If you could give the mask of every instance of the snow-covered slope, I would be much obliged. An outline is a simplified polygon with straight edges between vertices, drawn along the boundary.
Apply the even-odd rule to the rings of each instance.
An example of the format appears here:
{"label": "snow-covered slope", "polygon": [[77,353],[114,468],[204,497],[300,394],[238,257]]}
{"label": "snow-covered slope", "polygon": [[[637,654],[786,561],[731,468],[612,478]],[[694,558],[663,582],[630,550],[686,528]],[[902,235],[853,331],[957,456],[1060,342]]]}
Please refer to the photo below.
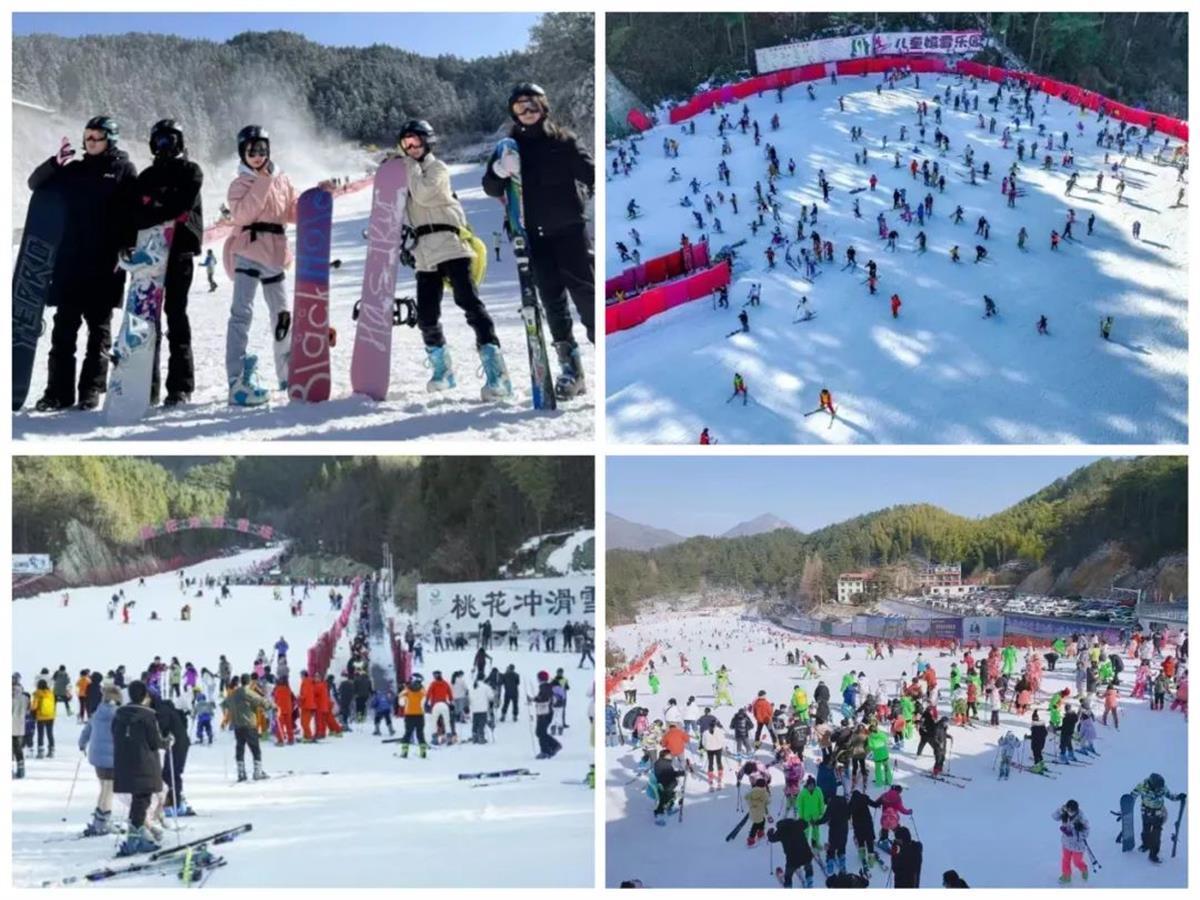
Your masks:
{"label": "snow-covered slope", "polygon": [[[943,870],[954,868],[973,887],[1052,887],[1059,876],[1059,832],[1050,814],[1070,797],[1078,800],[1092,827],[1090,845],[1103,867],[1088,882],[1093,887],[1147,888],[1184,887],[1187,883],[1187,822],[1181,830],[1177,857],[1170,858],[1170,838],[1179,804],[1169,802],[1162,865],[1154,866],[1142,852],[1123,854],[1113,842],[1118,829],[1109,811],[1118,808],[1119,798],[1155,770],[1163,775],[1171,792],[1187,791],[1187,722],[1179,711],[1150,711],[1148,701],[1129,698],[1133,668],[1128,664],[1122,679],[1119,729],[1097,723],[1099,758],[1087,766],[1051,766],[1052,779],[1013,769],[1009,780],[999,780],[993,765],[997,740],[1010,728],[1019,737],[1028,732],[1029,718],[1001,712],[1000,727],[988,726],[981,702],[981,725],[968,729],[955,726],[947,771],[969,778],[962,789],[919,775],[933,766],[930,751],[917,758],[915,737],[892,757],[897,782],[914,817],[903,821],[924,845],[921,887],[939,887]],[[629,748],[606,748],[606,884],[615,888],[624,879],[639,878],[649,887],[774,887],[765,845],[747,849],[745,828],[734,843],[723,840],[740,818],[730,725],[731,707],[714,710],[728,734],[725,785],[710,791],[704,780],[702,754],[689,753],[700,777],[688,778],[683,822],[669,816],[666,827],[655,827],[645,777],[633,778],[640,752]],[[864,646],[802,637],[718,611],[610,629],[607,639],[631,659],[658,640],[667,661],[656,658],[662,683],[657,696],[650,693],[645,672],[636,679],[639,703],[660,719],[670,697],[682,705],[694,694],[702,705],[712,702],[713,682],[701,674],[701,658],[706,656],[713,671],[723,664],[730,670],[734,703],[749,704],[762,689],[774,703],[786,702],[797,683],[812,696],[817,681],[800,678],[800,668],[784,665],[785,651],[797,648],[820,655],[830,666],[821,676],[836,698],[843,674],[863,671],[870,686],[914,673],[915,651],[897,648],[894,658],[867,662]],[[1074,689],[1072,665],[1069,672],[1045,673],[1043,690]],[[951,659],[926,650],[944,689]],[[772,815],[778,815],[783,774],[772,768]],[[805,755],[806,774],[814,773],[819,754],[812,747]],[[679,652],[687,654],[693,675],[680,675]],[[883,887],[887,877],[876,868],[871,887]],[[852,840],[847,853],[848,869],[856,866]],[[755,757],[768,764],[772,757],[765,747]],[[1036,700],[1045,722],[1046,695]],[[780,848],[774,847],[774,864],[781,864]],[[878,797],[872,770],[871,797]]]}
{"label": "snow-covered slope", "polygon": [[[331,352],[332,400],[312,405],[290,403],[283,392],[275,394],[270,408],[246,409],[228,406],[224,365],[227,324],[233,286],[219,267],[216,292],[209,293],[203,269],[197,268],[189,298],[197,388],[190,406],[172,411],[156,409],[136,427],[107,427],[102,412],[41,414],[30,411],[45,388],[52,310],[46,312],[46,331],[39,344],[27,410],[13,416],[13,433],[17,439],[135,438],[149,440],[220,438],[247,440],[310,439],[401,440],[425,438],[495,441],[585,439],[593,433],[594,401],[591,394],[561,405],[552,413],[531,409],[529,369],[516,271],[507,241],[501,238],[501,262],[494,261],[493,234],[502,230],[502,206],[482,192],[480,165],[451,166],[453,184],[474,230],[488,245],[489,265],[480,293],[495,322],[516,396],[506,404],[481,402],[482,379],[473,335],[447,289],[442,308],[442,321],[458,379],[458,388],[437,396],[425,392],[429,376],[419,331],[400,327],[394,332],[389,399],[378,403],[351,392],[349,371],[355,332],[352,310],[360,296],[366,245],[363,238],[371,203],[370,188],[335,199],[331,254],[342,265],[331,273],[330,314],[338,344]],[[273,381],[272,327],[259,293],[249,350],[258,355],[265,383]],[[413,270],[400,268],[396,296],[416,297]],[[593,349],[577,322],[575,339],[581,344],[588,379],[594,374]],[[86,328],[80,332],[79,360],[86,345]],[[113,334],[120,328],[120,310],[113,315]],[[291,271],[287,280],[289,298],[295,282]],[[221,260],[221,242],[210,245]]]}
{"label": "snow-covered slope", "polygon": [[[700,238],[691,210],[679,206],[693,177],[703,186],[694,200],[714,249],[745,239],[726,311],[701,298],[608,338],[607,417],[611,436],[623,442],[694,443],[705,426],[722,443],[1155,443],[1187,440],[1187,207],[1176,207],[1177,170],[1151,160],[1164,138],[1156,135],[1145,159],[1129,158],[1123,170],[1128,189],[1121,204],[1114,194],[1117,178],[1108,170],[1101,193],[1092,190],[1106,153],[1096,145],[1097,121],[1060,101],[1034,97],[1038,121],[1055,134],[1054,171],[1039,168],[1047,140],[1025,123],[1002,150],[1003,106],[994,134],[978,126],[978,113],[956,112],[945,102],[942,129],[950,138],[950,154],[940,157],[933,145],[935,92],[964,87],[954,76],[926,76],[877,95],[874,77],[818,83],[811,102],[802,86],[746,101],[762,132],[763,147],[735,128],[730,132],[732,187],[717,182],[719,115],[695,117],[695,137],[667,124],[645,133],[638,166],[609,180],[607,271],[611,276],[623,267],[611,243],[620,240],[632,248],[631,224],[641,233],[643,260],[678,248],[681,233]],[[775,271],[768,271],[764,254],[774,222],[751,237],[755,181],[767,188],[766,142],[776,145],[784,174],[777,184],[783,235],[794,240],[801,204],[817,204],[820,239],[834,244],[834,258],[811,283],[786,263],[780,246]],[[1016,158],[1016,138],[1039,142],[1038,163],[1022,163],[1016,209],[1007,208],[1000,181]],[[891,205],[894,189],[905,189],[912,208],[933,193],[933,220],[905,225]],[[938,162],[947,182],[944,194],[909,175],[912,160]],[[1067,197],[1059,140],[1069,130],[1080,182]],[[730,337],[753,282],[762,282],[762,306],[748,308],[750,332]],[[971,186],[962,156],[969,143],[978,168],[989,161],[992,176]],[[875,222],[881,211],[900,235],[896,252],[886,252]],[[822,386],[831,389],[839,410],[836,422],[814,414]],[[715,235],[702,199],[721,190],[727,201],[715,209],[725,233]],[[1077,213],[1073,238],[1051,253],[1050,231],[1063,231],[1070,207]],[[987,119],[994,85],[985,83],[967,93]],[[919,100],[929,101],[927,143],[918,141],[915,109]],[[729,402],[734,371],[745,376],[750,403]],[[879,264],[879,293],[869,297],[863,265],[872,258]],[[817,318],[795,324],[797,304],[804,295]],[[679,159],[665,159],[661,144],[667,136],[679,142]],[[625,219],[626,205],[635,197],[645,213],[633,223]],[[995,299],[1000,317],[985,321],[983,294]],[[1112,341],[1100,339],[1099,320],[1113,315]],[[980,215],[992,224],[988,241],[973,235]],[[842,271],[849,245],[857,249],[859,269]],[[822,168],[833,188],[824,203],[817,181]],[[897,292],[903,303],[898,320],[890,315],[889,298]],[[1043,313],[1049,320],[1049,336],[1038,336],[1034,324]],[[1022,225],[1030,233],[1026,253],[1015,246]],[[974,265],[976,242],[987,245],[988,259]],[[927,253],[915,253],[917,232],[928,236]],[[876,191],[849,192],[865,188],[872,173],[880,179]],[[863,128],[862,142],[849,141],[851,126]],[[864,146],[870,153],[866,166],[853,160]],[[951,222],[958,204],[965,210],[962,225]],[[948,258],[953,245],[960,246],[961,264]],[[769,130],[773,114],[781,116],[781,130]],[[1130,234],[1134,221],[1142,222],[1140,240]],[[732,212],[729,193],[737,193],[739,214]],[[1086,220],[1095,213],[1094,234],[1087,235]],[[736,123],[741,104],[726,108]],[[683,179],[667,184],[673,166]]]}
{"label": "snow-covered slope", "polygon": [[[233,734],[217,730],[213,746],[191,746],[185,773],[185,794],[199,816],[182,820],[184,841],[248,821],[255,829],[235,842],[211,848],[230,861],[209,882],[214,887],[584,887],[593,884],[593,793],[581,782],[592,760],[586,695],[592,669],[576,670],[576,656],[495,649],[491,653],[501,671],[512,662],[531,692],[539,669],[564,667],[571,684],[563,752],[551,761],[534,761],[531,726],[523,700],[520,720],[495,724],[495,743],[431,748],[427,760],[395,758],[396,745],[379,743],[369,721],[342,738],[284,748],[262,742],[266,772],[295,776],[234,786]],[[298,619],[289,616],[287,599],[276,602],[271,587],[233,587],[233,596],[216,608],[210,590],[200,599],[191,588],[192,622],[177,620],[184,599],[174,572],[123,585],[74,589],[65,609],[57,592],[13,603],[13,665],[28,688],[41,668],[66,664],[74,679],[81,668],[127,666],[132,678],[156,655],[215,669],[219,653],[227,654],[236,671],[249,669],[258,648],[270,649],[282,634],[290,644],[293,678],[297,677],[308,645],[333,622],[325,587],[316,587]],[[27,780],[12,782],[13,882],[23,887],[101,866],[116,852],[114,839],[60,840],[82,828],[95,802],[97,783],[85,760],[69,808],[66,801],[80,755],[75,746],[80,727],[61,707],[56,724],[57,756],[51,760],[27,759]],[[457,779],[457,773],[525,767],[541,774],[533,780],[475,788]],[[433,654],[427,650],[421,672],[468,670],[474,650]],[[263,550],[188,568],[188,576],[219,575],[275,551]],[[121,587],[136,604],[130,626],[106,619],[105,601]],[[174,883],[152,874],[110,882],[114,887],[163,886]],[[127,807],[118,796],[113,818],[123,820]],[[345,665],[346,637],[333,667]],[[162,621],[148,621],[155,608]]]}

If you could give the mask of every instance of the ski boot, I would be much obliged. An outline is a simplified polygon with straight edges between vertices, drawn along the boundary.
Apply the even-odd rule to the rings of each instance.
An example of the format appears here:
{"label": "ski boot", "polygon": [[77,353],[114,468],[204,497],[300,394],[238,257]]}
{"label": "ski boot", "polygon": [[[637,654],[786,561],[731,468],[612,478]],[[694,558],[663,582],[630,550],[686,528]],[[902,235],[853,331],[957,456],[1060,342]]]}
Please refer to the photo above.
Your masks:
{"label": "ski boot", "polygon": [[1031,767],[1031,771],[1038,774],[1042,774],[1046,772],[1047,767],[1044,760],[1035,764]]}
{"label": "ski boot", "polygon": [[746,845],[748,848],[752,848],[756,845],[757,839],[754,835],[747,836]]}
{"label": "ski boot", "polygon": [[1071,876],[1069,873],[1064,875],[1060,875],[1058,882],[1061,885],[1066,885],[1071,883]]}
{"label": "ski boot", "polygon": [[36,751],[36,759],[43,759],[45,755],[43,748],[39,747]]}
{"label": "ski boot", "polygon": [[407,759],[410,745],[406,742],[401,744],[401,749],[400,754],[401,758]]}
{"label": "ski boot", "polygon": [[426,346],[427,366],[432,369],[431,377],[427,383],[427,392],[439,392],[456,387],[456,381],[452,366],[452,360],[449,351],[446,347],[434,347]]}
{"label": "ski boot", "polygon": [[191,399],[191,395],[185,392],[179,391],[169,391],[163,402],[163,408],[171,408],[189,403]]}
{"label": "ski boot", "polygon": [[585,778],[585,782],[589,788],[594,789],[595,787],[595,768],[594,763],[589,766],[588,772]]}
{"label": "ski boot", "polygon": [[13,778],[20,779],[25,779],[25,767],[24,760],[20,760],[22,761],[18,761],[16,770]]}
{"label": "ski boot", "polygon": [[121,857],[145,853],[151,853],[161,849],[159,844],[153,840],[151,834],[147,828],[144,826],[140,828],[131,829],[119,848],[116,856]]}
{"label": "ski boot", "polygon": [[35,410],[39,412],[55,412],[64,410],[69,408],[70,404],[66,404],[49,394],[45,394],[35,403]]}
{"label": "ski boot", "polygon": [[837,872],[840,874],[846,874],[846,858],[844,853],[837,858]]}
{"label": "ski boot", "polygon": [[263,771],[261,760],[255,760],[253,764],[253,772],[252,777],[255,781],[268,779],[270,776]]}
{"label": "ski boot", "polygon": [[555,396],[561,400],[568,400],[586,392],[586,386],[580,352],[577,345],[572,341],[561,341],[554,344],[560,365],[561,371],[555,383]]}
{"label": "ski boot", "polygon": [[251,407],[263,405],[268,402],[269,392],[259,384],[257,372],[257,355],[247,355],[243,362],[243,370],[240,376],[230,381],[229,396],[229,405]]}
{"label": "ski boot", "polygon": [[237,761],[237,782],[240,783],[247,781],[247,776],[244,761]]}
{"label": "ski boot", "polygon": [[196,816],[195,812],[186,801],[180,801],[176,806],[164,807],[164,816],[168,818],[178,818]]}
{"label": "ski boot", "polygon": [[50,746],[47,750],[46,759],[53,759],[54,757],[55,750],[54,746]]}
{"label": "ski boot", "polygon": [[427,758],[427,745],[423,743],[419,745],[419,756],[423,759]]}
{"label": "ski boot", "polygon": [[481,390],[481,398],[485,401],[490,401],[506,399],[512,396],[512,387],[505,361],[499,346],[495,344],[485,344],[478,347],[482,370],[486,380],[485,384]]}
{"label": "ski boot", "polygon": [[99,408],[100,404],[100,397],[99,393],[90,393],[90,392],[81,396],[75,408],[80,411],[90,411]]}
{"label": "ski boot", "polygon": [[804,879],[803,886],[809,889],[813,888],[814,882],[814,876],[809,874],[805,874]]}
{"label": "ski boot", "polygon": [[93,819],[85,828],[82,833],[82,837],[89,837],[100,836],[112,833],[114,830],[111,817],[111,811],[106,812],[96,808],[93,813]]}

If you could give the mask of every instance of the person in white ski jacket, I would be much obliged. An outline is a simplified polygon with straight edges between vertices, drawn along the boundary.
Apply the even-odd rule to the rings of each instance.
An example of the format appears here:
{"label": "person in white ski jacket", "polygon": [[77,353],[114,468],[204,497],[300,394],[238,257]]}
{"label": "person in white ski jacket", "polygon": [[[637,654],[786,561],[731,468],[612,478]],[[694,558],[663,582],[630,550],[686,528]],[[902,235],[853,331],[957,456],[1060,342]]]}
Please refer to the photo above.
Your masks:
{"label": "person in white ski jacket", "polygon": [[1058,822],[1061,840],[1061,875],[1059,881],[1063,884],[1070,883],[1072,867],[1078,868],[1084,881],[1088,878],[1088,866],[1084,859],[1084,851],[1087,846],[1087,840],[1089,833],[1089,826],[1076,801],[1071,799],[1051,813],[1051,818]]}
{"label": "person in white ski jacket", "polygon": [[710,784],[715,780],[723,783],[724,772],[723,763],[723,755],[726,739],[724,729],[714,720],[711,724],[709,730],[702,732],[700,736],[700,744],[706,755],[707,763],[707,778]]}
{"label": "person in white ski jacket", "polygon": [[491,717],[493,705],[495,701],[495,693],[485,680],[476,680],[468,693],[468,700],[472,724],[472,742],[479,744],[486,743],[485,732]]}
{"label": "person in white ski jacket", "polygon": [[669,725],[674,725],[682,727],[684,719],[683,711],[678,705],[675,699],[671,698],[668,703],[663,715],[663,720]]}
{"label": "person in white ski jacket", "polygon": [[480,394],[484,400],[504,399],[512,395],[511,383],[492,320],[480,298],[473,274],[473,264],[486,263],[486,246],[483,261],[475,260],[475,249],[468,237],[466,213],[452,188],[449,168],[431,152],[437,139],[430,123],[413,119],[402,126],[398,139],[407,171],[406,221],[416,270],[417,320],[432,373],[426,388],[432,392],[455,388],[455,375],[441,325],[441,306],[445,281],[449,283],[455,303],[464,311],[467,323],[472,329],[486,381]]}
{"label": "person in white ski jacket", "polygon": [[690,734],[694,733],[698,733],[698,721],[701,714],[694,697],[689,697],[688,702],[683,712],[684,726],[686,732]]}

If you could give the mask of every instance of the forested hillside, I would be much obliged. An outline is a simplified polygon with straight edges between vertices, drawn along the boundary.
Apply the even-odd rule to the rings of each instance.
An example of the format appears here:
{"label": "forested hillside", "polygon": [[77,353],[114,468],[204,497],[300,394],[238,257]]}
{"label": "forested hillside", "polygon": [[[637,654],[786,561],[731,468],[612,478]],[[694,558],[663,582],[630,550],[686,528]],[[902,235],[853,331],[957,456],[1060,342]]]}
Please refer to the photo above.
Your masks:
{"label": "forested hillside", "polygon": [[[1187,117],[1188,27],[1187,13],[1078,13],[1056,12],[1012,13],[830,13],[826,12],[609,14],[606,19],[607,65],[645,104],[690,95],[702,81],[725,82],[753,69],[754,49],[788,42],[876,31],[984,29],[1037,72],[1084,86],[1129,104],[1180,117]],[[983,61],[1001,62],[996,52],[982,56]]]}
{"label": "forested hillside", "polygon": [[[139,526],[194,515],[243,516],[268,525],[295,541],[297,552],[335,554],[377,566],[382,541],[390,544],[398,570],[431,580],[466,580],[495,576],[497,567],[528,537],[546,532],[593,526],[593,461],[584,457],[254,457],[157,461],[117,457],[17,457],[13,464],[13,552],[63,552],[72,521],[83,525],[116,551],[137,545]],[[228,545],[237,534],[197,532],[155,539],[163,554],[175,546]]]}
{"label": "forested hillside", "polygon": [[1136,566],[1148,565],[1165,554],[1187,550],[1187,460],[1182,457],[1147,457],[1122,460],[1104,459],[1080,469],[1008,509],[980,519],[967,519],[931,505],[898,506],[876,511],[806,534],[785,530],[736,539],[695,538],[651,552],[611,551],[606,554],[606,598],[611,622],[628,621],[642,598],[691,592],[705,586],[746,588],[795,600],[829,598],[839,573],[866,566],[885,566],[915,557],[938,562],[961,562],[967,575],[1018,560],[1059,569],[1077,564],[1104,542],[1119,542]]}

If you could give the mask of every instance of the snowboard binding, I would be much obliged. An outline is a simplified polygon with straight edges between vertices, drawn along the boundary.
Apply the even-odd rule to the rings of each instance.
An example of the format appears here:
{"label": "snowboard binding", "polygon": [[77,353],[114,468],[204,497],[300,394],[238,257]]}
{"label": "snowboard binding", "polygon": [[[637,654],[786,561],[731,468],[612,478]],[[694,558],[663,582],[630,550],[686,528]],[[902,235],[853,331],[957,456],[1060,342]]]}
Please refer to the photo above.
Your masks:
{"label": "snowboard binding", "polygon": [[[416,327],[417,323],[416,305],[414,299],[410,297],[395,297],[393,311],[393,327],[401,326]],[[361,299],[355,303],[352,312],[352,320],[357,321],[360,313]]]}

